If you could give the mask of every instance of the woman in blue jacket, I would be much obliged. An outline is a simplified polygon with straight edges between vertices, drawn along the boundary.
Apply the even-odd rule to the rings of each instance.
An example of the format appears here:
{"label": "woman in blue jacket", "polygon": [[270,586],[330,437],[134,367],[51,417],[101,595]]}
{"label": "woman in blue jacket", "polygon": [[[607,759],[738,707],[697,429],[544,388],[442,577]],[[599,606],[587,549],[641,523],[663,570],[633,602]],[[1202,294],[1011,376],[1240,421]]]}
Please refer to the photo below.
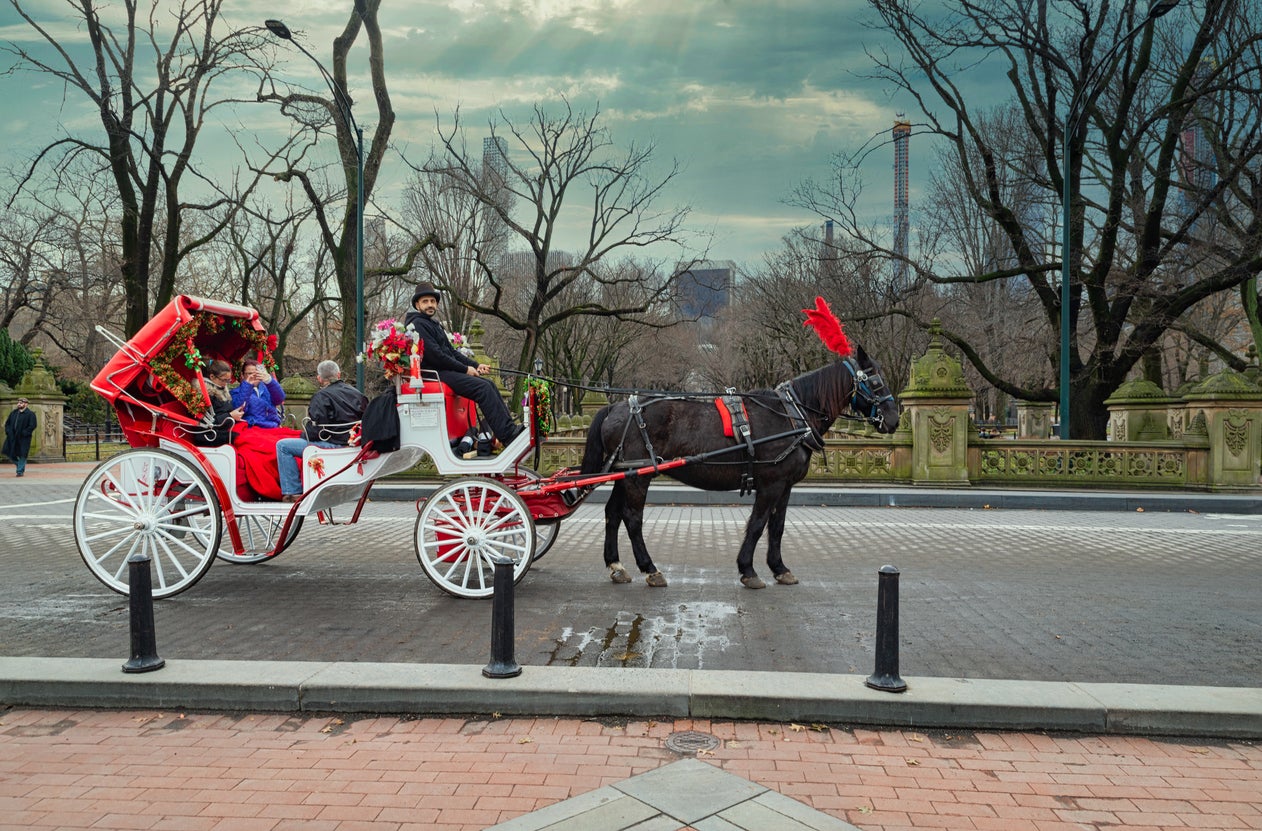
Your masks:
{"label": "woman in blue jacket", "polygon": [[232,402],[235,407],[244,407],[244,421],[252,427],[274,428],[279,427],[281,422],[278,408],[285,399],[285,394],[279,383],[256,359],[246,359],[243,364],[243,381],[232,391]]}

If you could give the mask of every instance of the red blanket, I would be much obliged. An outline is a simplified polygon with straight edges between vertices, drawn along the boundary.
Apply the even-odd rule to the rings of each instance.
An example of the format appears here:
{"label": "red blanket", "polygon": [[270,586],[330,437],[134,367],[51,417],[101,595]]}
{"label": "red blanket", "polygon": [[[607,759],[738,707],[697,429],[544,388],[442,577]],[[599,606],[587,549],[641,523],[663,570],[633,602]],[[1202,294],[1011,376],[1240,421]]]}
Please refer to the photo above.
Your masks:
{"label": "red blanket", "polygon": [[243,501],[251,501],[258,499],[279,501],[281,497],[276,451],[276,444],[281,439],[301,436],[300,431],[288,428],[265,428],[253,427],[240,423],[234,429],[233,445],[237,455],[237,494]]}

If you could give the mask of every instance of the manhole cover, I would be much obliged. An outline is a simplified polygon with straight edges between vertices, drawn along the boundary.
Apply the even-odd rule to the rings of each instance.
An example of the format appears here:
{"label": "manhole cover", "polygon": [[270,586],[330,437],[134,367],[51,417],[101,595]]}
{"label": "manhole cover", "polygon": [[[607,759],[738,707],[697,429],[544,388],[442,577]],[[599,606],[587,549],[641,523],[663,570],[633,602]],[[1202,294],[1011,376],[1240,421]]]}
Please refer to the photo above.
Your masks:
{"label": "manhole cover", "polygon": [[676,753],[687,755],[694,755],[699,751],[716,749],[720,744],[720,740],[713,735],[697,731],[683,731],[671,733],[665,742],[666,748]]}

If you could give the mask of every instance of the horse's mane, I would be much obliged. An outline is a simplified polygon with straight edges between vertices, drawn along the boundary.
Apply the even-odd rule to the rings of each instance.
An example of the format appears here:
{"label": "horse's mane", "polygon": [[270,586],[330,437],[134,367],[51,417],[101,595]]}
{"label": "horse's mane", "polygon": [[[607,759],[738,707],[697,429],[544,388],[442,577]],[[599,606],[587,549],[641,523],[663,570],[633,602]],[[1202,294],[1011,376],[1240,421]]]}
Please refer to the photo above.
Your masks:
{"label": "horse's mane", "polygon": [[852,374],[847,371],[843,360],[837,360],[825,366],[798,376],[792,382],[803,404],[816,410],[832,418],[839,416],[846,408],[850,399]]}

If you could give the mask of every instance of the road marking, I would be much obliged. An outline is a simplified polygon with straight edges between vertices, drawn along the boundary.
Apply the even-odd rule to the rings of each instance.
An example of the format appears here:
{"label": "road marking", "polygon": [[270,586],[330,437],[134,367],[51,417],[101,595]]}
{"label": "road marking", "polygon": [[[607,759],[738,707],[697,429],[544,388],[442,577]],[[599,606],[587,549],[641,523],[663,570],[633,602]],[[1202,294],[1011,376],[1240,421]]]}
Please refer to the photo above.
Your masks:
{"label": "road marking", "polygon": [[75,498],[62,499],[38,502],[16,504],[0,506],[0,516],[3,516],[5,511],[13,509],[39,507],[61,504],[66,504],[76,502]]}

